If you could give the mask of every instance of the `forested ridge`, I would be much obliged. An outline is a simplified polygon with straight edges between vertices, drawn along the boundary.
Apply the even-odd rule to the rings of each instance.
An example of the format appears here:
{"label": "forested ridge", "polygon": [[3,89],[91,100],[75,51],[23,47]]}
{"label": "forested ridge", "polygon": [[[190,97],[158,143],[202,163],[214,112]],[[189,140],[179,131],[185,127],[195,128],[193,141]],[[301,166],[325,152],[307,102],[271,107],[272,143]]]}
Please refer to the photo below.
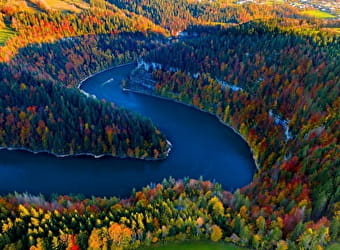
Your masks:
{"label": "forested ridge", "polygon": [[261,19],[287,17],[299,17],[300,15],[296,9],[284,4],[278,4],[274,7],[270,5],[246,4],[241,7],[229,3],[223,0],[215,1],[203,1],[175,0],[171,1],[171,4],[164,0],[153,0],[155,1],[145,0],[130,1],[128,0],[109,0],[121,8],[127,9],[135,13],[146,16],[152,20],[157,24],[161,25],[169,30],[174,34],[184,29],[189,25],[194,24],[229,23],[243,23],[255,19]]}
{"label": "forested ridge", "polygon": [[84,9],[80,12],[69,12],[35,9],[30,11],[23,8],[19,8],[14,10],[8,10],[7,5],[0,6],[0,12],[3,12],[3,24],[8,26],[15,31],[15,35],[10,38],[4,45],[0,47],[0,62],[8,62],[17,53],[19,49],[35,43],[40,43],[53,42],[66,37],[72,37],[93,34],[98,34],[142,31],[140,32],[151,31],[164,34],[167,32],[164,29],[156,25],[148,19],[142,16],[138,15],[122,10],[111,4],[102,0],[90,1],[88,8]]}
{"label": "forested ridge", "polygon": [[[58,155],[90,154],[155,159],[166,158],[168,147],[165,137],[149,120],[104,101],[86,97],[76,87],[82,79],[105,68],[142,59],[144,64],[155,63],[162,69],[144,70],[156,80],[154,91],[142,91],[176,100],[210,112],[235,129],[245,138],[252,150],[259,169],[251,184],[232,193],[224,190],[218,183],[187,178],[182,180],[166,179],[160,184],[152,184],[124,199],[75,196],[52,196],[47,198],[16,193],[0,196],[0,249],[123,249],[188,239],[223,240],[254,249],[322,249],[331,242],[339,240],[340,224],[339,139],[340,81],[338,21],[307,18],[298,10],[286,4],[253,4],[237,5],[222,0],[216,1],[158,0],[154,1],[138,0],[83,1],[70,0],[52,5],[50,1],[0,1],[0,28],[12,29],[13,33],[0,49],[0,147],[26,148],[35,151],[48,151]],[[175,35],[188,27],[187,34],[169,39],[169,34]]]}

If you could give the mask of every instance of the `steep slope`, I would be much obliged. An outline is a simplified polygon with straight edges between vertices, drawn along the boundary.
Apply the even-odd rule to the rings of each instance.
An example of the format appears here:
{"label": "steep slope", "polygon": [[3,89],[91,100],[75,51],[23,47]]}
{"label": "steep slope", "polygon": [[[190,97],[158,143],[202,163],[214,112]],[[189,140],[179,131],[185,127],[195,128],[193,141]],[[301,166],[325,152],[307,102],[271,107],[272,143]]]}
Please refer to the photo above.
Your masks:
{"label": "steep slope", "polygon": [[15,35],[10,37],[6,42],[5,45],[0,47],[0,62],[9,62],[12,57],[18,52],[18,49],[28,46],[29,44],[40,43],[53,42],[66,37],[72,37],[90,34],[117,33],[123,31],[142,31],[140,32],[152,31],[158,33],[167,34],[164,29],[156,25],[148,19],[142,16],[131,13],[120,9],[115,6],[104,1],[91,1],[88,6],[73,12],[65,11],[60,11],[56,8],[37,9],[27,8],[19,8],[13,11],[9,11],[6,6],[0,7],[0,10],[3,14],[3,18],[7,23],[7,27],[15,31]]}

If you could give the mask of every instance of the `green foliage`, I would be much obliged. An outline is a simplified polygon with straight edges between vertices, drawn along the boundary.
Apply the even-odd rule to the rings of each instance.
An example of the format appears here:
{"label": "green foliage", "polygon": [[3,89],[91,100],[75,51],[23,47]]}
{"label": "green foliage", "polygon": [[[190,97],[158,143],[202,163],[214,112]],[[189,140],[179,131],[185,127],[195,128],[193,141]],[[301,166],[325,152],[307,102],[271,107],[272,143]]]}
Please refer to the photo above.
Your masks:
{"label": "green foliage", "polygon": [[326,12],[325,12],[318,10],[304,10],[306,11],[302,11],[301,14],[309,16],[316,18],[324,19],[331,18],[335,18],[335,16]]}
{"label": "green foliage", "polygon": [[[14,37],[15,33],[11,28],[4,26],[2,28],[0,23],[0,46],[4,45],[8,39],[9,40],[13,35]],[[1,19],[0,22],[1,24]]]}

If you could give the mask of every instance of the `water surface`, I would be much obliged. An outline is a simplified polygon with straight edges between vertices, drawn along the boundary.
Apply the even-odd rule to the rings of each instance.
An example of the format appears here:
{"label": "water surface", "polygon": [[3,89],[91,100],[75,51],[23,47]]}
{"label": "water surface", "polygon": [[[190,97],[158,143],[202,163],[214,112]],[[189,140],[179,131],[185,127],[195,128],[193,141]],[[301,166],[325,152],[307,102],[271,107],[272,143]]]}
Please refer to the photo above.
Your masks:
{"label": "water surface", "polygon": [[27,152],[11,151],[4,150],[0,151],[0,193],[4,194],[12,191],[49,194],[54,193],[62,194],[81,193],[86,195],[109,196],[119,196],[123,197],[129,195],[134,187],[138,189],[152,182],[157,183],[170,176],[177,178],[189,177],[196,178],[200,177],[221,183],[225,189],[232,191],[251,182],[255,169],[255,165],[249,148],[243,140],[229,128],[223,125],[213,116],[178,103],[149,96],[121,91],[119,84],[122,79],[126,78],[135,65],[129,65],[109,70],[94,76],[85,81],[82,86],[83,90],[100,98],[108,100],[152,119],[153,121],[174,145],[168,159],[161,161],[148,161],[107,157],[96,159],[89,157],[78,157],[58,158],[45,154],[35,155]]}

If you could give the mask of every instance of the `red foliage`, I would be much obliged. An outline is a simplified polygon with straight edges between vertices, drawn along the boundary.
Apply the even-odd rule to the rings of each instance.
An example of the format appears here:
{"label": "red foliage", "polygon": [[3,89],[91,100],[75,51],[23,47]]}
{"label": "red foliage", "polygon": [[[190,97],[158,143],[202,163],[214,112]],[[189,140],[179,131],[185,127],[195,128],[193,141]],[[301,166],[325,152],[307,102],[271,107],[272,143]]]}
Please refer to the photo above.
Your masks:
{"label": "red foliage", "polygon": [[209,181],[203,181],[201,184],[201,186],[205,193],[206,192],[212,190],[213,186],[213,185],[214,184]]}
{"label": "red foliage", "polygon": [[296,207],[294,208],[293,208],[289,214],[285,214],[283,221],[284,223],[284,233],[286,234],[292,231],[298,223],[299,221],[303,220],[304,214],[304,209],[301,209]]}
{"label": "red foliage", "polygon": [[71,245],[70,250],[80,250],[80,248],[76,243],[75,239],[75,235],[71,235]]}
{"label": "red foliage", "polygon": [[286,235],[293,230],[298,222],[295,216],[294,215],[286,214],[285,213],[283,221],[284,225],[284,230],[283,230]]}
{"label": "red foliage", "polygon": [[328,227],[330,224],[329,220],[325,217],[322,217],[318,222],[314,223],[308,225],[307,228],[312,228],[313,230],[317,230],[321,227],[323,226]]}
{"label": "red foliage", "polygon": [[299,163],[299,158],[297,156],[293,156],[293,157],[283,164],[282,169],[287,170],[285,171],[294,172],[292,173],[298,172],[299,168],[300,170],[301,165]]}
{"label": "red foliage", "polygon": [[185,188],[183,182],[181,181],[177,181],[174,187],[173,188],[174,191],[178,193],[182,193],[183,192]]}

